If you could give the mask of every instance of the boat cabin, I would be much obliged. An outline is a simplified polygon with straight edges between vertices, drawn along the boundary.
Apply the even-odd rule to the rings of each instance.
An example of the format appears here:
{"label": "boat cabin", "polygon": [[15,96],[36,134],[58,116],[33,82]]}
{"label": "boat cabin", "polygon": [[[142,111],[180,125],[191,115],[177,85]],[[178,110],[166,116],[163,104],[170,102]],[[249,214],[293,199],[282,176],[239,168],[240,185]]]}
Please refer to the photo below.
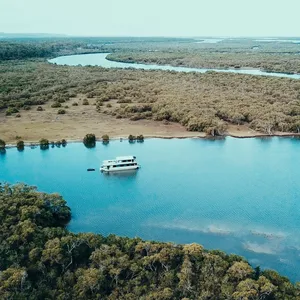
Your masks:
{"label": "boat cabin", "polygon": [[102,165],[100,168],[101,171],[105,171],[107,172],[111,171],[130,170],[139,168],[139,167],[136,161],[136,157],[134,156],[119,156],[121,157],[117,157],[113,160],[104,160]]}

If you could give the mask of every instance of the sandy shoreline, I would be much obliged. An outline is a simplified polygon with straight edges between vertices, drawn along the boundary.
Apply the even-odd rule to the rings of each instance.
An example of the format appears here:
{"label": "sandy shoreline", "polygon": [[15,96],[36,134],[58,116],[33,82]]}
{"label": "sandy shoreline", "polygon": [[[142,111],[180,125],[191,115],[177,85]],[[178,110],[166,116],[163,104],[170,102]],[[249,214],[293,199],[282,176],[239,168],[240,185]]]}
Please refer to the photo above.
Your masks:
{"label": "sandy shoreline", "polygon": [[[64,139],[70,142],[75,142],[82,141],[83,137],[89,132],[95,134],[97,139],[101,140],[102,135],[107,134],[111,140],[122,138],[126,140],[130,134],[134,135],[138,135],[142,134],[145,138],[164,138],[168,139],[175,138],[208,138],[204,132],[193,132],[187,131],[185,127],[177,123],[168,123],[149,120],[144,120],[132,121],[128,119],[117,119],[110,115],[96,112],[94,104],[86,106],[81,105],[76,107],[69,106],[66,115],[57,115],[57,109],[50,108],[51,102],[43,105],[44,111],[37,111],[35,107],[28,111],[21,111],[21,117],[17,118],[13,116],[6,117],[4,111],[0,111],[0,139],[4,140],[8,146],[15,146],[18,140],[23,140],[27,145],[36,144],[43,138],[47,139],[55,142]],[[244,125],[228,125],[226,136],[238,138],[268,137],[275,136],[285,137],[292,136],[299,136],[300,134],[276,132],[271,136],[251,129]]]}
{"label": "sandy shoreline", "polygon": [[[243,131],[238,135],[234,132],[227,132],[227,134],[223,136],[215,136],[217,137],[207,136],[204,132],[200,132],[196,135],[195,132],[190,132],[186,131],[186,134],[175,132],[171,135],[167,135],[163,134],[158,135],[156,134],[144,135],[144,139],[158,138],[163,139],[184,139],[188,138],[201,139],[223,139],[227,137],[231,137],[240,139],[255,138],[262,138],[285,137],[300,137],[300,134],[287,132],[285,133],[279,132],[281,133],[275,133],[271,135],[263,134],[264,133],[254,132],[253,134],[249,134],[249,132]],[[109,136],[111,141],[123,140],[124,141],[128,140],[128,135]],[[39,146],[39,140],[28,140],[24,141],[24,146]],[[79,143],[83,141],[83,137],[79,138],[72,139],[64,138],[69,143]],[[16,147],[17,141],[9,141],[6,145],[6,149]],[[96,137],[97,143],[102,141],[101,137]],[[60,139],[54,139],[48,138],[49,142],[55,141]]]}

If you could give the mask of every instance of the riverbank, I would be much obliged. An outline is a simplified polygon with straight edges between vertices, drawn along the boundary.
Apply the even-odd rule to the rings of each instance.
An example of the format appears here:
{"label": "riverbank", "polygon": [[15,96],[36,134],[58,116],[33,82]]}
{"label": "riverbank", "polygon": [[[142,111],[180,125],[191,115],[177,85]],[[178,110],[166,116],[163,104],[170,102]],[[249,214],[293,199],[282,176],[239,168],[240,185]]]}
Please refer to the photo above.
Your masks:
{"label": "riverbank", "polygon": [[[223,53],[204,50],[185,53],[175,51],[171,52],[159,51],[148,51],[142,52],[138,51],[126,52],[127,51],[110,53],[107,57],[108,60],[115,62],[137,64],[154,65],[178,67],[201,69],[205,69],[234,70],[252,70],[268,74],[269,73],[285,75],[295,75],[295,77],[299,79],[300,71],[299,67],[300,63],[299,57],[295,57],[294,52],[268,53],[259,53],[255,52],[249,53],[230,53],[226,51]],[[293,60],[293,64],[287,63],[286,55],[290,55]]]}
{"label": "riverbank", "polygon": [[94,105],[70,107],[65,115],[58,115],[56,110],[50,107],[50,103],[44,105],[44,111],[37,111],[33,109],[28,111],[22,111],[20,119],[13,116],[6,117],[4,112],[0,112],[0,139],[4,140],[7,144],[15,144],[19,138],[28,143],[37,143],[41,138],[45,138],[51,141],[55,141],[63,139],[70,141],[82,141],[82,138],[88,133],[93,133],[100,139],[104,134],[108,134],[110,138],[127,138],[129,134],[136,135],[142,134],[146,137],[181,138],[188,137],[205,137],[205,133],[192,132],[186,131],[186,128],[177,123],[167,123],[150,120],[145,120],[131,121],[127,119],[116,119],[115,117],[102,113],[96,112]]}
{"label": "riverbank", "polygon": [[[148,120],[144,120],[132,121],[128,119],[116,119],[115,117],[102,113],[96,112],[93,105],[86,106],[70,107],[66,115],[57,115],[56,111],[50,108],[50,103],[43,106],[46,111],[36,111],[36,110],[22,111],[21,119],[13,116],[6,117],[3,111],[0,114],[0,138],[5,141],[8,145],[15,145],[18,140],[23,140],[26,144],[37,143],[41,138],[45,138],[51,141],[56,141],[65,139],[69,142],[73,142],[82,141],[83,137],[88,133],[94,133],[99,140],[103,135],[108,134],[111,139],[127,139],[129,134],[136,135],[142,134],[145,138],[205,138],[208,136],[203,132],[199,132],[187,131],[185,127],[177,123]],[[237,138],[269,137],[271,136],[261,132],[255,131],[244,125],[229,125],[225,136],[229,136]],[[298,134],[287,132],[275,132],[272,136],[297,136]]]}

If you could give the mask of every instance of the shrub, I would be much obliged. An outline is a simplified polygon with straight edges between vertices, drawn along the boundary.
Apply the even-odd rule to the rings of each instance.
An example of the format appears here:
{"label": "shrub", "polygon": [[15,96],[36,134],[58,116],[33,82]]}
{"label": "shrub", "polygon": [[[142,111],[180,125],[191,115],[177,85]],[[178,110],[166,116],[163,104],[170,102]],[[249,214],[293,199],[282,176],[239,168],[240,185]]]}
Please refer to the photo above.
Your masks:
{"label": "shrub", "polygon": [[218,136],[222,136],[224,135],[226,130],[226,126],[222,124],[220,124],[210,127],[206,128],[206,130],[205,131],[208,136],[212,136],[213,137]]}
{"label": "shrub", "polygon": [[20,115],[19,113],[15,115],[16,118],[20,118],[21,117],[21,113]]}
{"label": "shrub", "polygon": [[64,148],[67,144],[67,141],[64,139],[62,139],[61,143]]}
{"label": "shrub", "polygon": [[109,102],[106,106],[107,108],[111,108],[112,106]]}
{"label": "shrub", "polygon": [[24,141],[20,140],[17,142],[17,148],[19,151],[23,151],[24,149]]}
{"label": "shrub", "polygon": [[58,114],[65,114],[66,112],[66,110],[64,109],[59,109],[57,113]]}
{"label": "shrub", "polygon": [[129,141],[135,141],[136,139],[136,137],[130,134],[128,138]]}
{"label": "shrub", "polygon": [[60,147],[62,143],[61,141],[56,141],[55,144],[57,147]]}
{"label": "shrub", "polygon": [[28,105],[24,105],[23,108],[25,110],[30,110],[32,108]]}
{"label": "shrub", "polygon": [[86,135],[83,140],[84,145],[88,148],[90,148],[95,147],[96,143],[96,139],[95,134],[86,134]]}
{"label": "shrub", "polygon": [[43,111],[44,110],[43,107],[39,106],[37,107],[37,111]]}
{"label": "shrub", "polygon": [[86,99],[84,99],[82,103],[82,105],[89,105],[89,101]]}
{"label": "shrub", "polygon": [[68,109],[70,107],[67,105],[63,107],[66,109]]}
{"label": "shrub", "polygon": [[6,116],[9,116],[15,113],[18,113],[19,111],[17,108],[13,107],[9,107],[6,111]]}
{"label": "shrub", "polygon": [[143,135],[138,135],[136,138],[138,142],[143,142],[144,140],[144,139]]}
{"label": "shrub", "polygon": [[[18,103],[17,104],[16,102],[15,107],[19,109],[23,107],[23,103],[21,102]],[[1,108],[2,108],[2,107],[1,106]]]}
{"label": "shrub", "polygon": [[50,106],[53,108],[57,108],[61,107],[61,103],[57,102],[55,102]]}
{"label": "shrub", "polygon": [[87,94],[87,98],[92,98],[96,95],[95,94],[94,92],[90,92]]}
{"label": "shrub", "polygon": [[132,121],[136,121],[142,119],[144,119],[143,115],[139,113],[136,114],[130,117],[131,122]]}
{"label": "shrub", "polygon": [[42,138],[39,143],[40,143],[40,149],[43,150],[49,149],[49,141],[46,139]]}
{"label": "shrub", "polygon": [[45,145],[49,145],[49,140],[47,139],[42,138],[39,142],[39,143],[42,147],[42,144],[44,146]]}
{"label": "shrub", "polygon": [[106,134],[102,136],[102,140],[104,144],[105,144],[109,143],[109,136]]}
{"label": "shrub", "polygon": [[72,106],[78,106],[78,104],[79,103],[76,102],[72,103]]}
{"label": "shrub", "polygon": [[5,148],[6,144],[4,140],[0,139],[0,149],[4,149]]}
{"label": "shrub", "polygon": [[120,99],[116,102],[119,103],[132,103],[132,100],[128,98],[123,98],[125,99]]}

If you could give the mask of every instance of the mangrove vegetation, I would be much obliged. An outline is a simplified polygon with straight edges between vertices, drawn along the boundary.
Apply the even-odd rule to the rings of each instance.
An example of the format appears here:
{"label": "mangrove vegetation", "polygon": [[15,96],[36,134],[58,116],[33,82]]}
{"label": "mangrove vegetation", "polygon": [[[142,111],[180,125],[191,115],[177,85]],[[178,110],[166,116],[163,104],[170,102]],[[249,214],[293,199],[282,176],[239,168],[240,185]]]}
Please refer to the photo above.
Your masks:
{"label": "mangrove vegetation", "polygon": [[[133,121],[143,119],[167,122],[177,122],[185,126],[188,131],[199,131],[214,135],[221,135],[226,133],[226,129],[229,124],[239,125],[243,124],[253,129],[270,135],[276,132],[300,132],[300,82],[294,79],[247,75],[210,72],[204,74],[192,73],[182,73],[156,70],[149,71],[139,70],[106,69],[98,67],[76,67],[52,65],[41,61],[0,61],[0,118],[14,118],[18,112],[22,116],[22,110],[30,110],[32,106],[41,107],[47,102],[52,103],[50,108],[62,116],[70,111],[69,104],[75,114],[79,99],[83,105],[93,100],[95,111],[118,118],[126,118]],[[64,104],[65,108],[56,109]],[[70,103],[77,103],[76,107]]]}
{"label": "mangrove vegetation", "polygon": [[154,299],[237,299],[300,299],[300,290],[298,284],[294,285],[286,278],[271,270],[261,270],[257,266],[254,270],[245,259],[233,254],[229,255],[217,250],[208,251],[198,244],[189,244],[185,245],[148,241],[137,238],[119,237],[114,235],[104,236],[98,234],[69,232],[66,227],[71,217],[71,212],[65,201],[57,194],[47,194],[38,192],[35,188],[23,184],[13,185],[1,184],[0,189],[0,299]]}

